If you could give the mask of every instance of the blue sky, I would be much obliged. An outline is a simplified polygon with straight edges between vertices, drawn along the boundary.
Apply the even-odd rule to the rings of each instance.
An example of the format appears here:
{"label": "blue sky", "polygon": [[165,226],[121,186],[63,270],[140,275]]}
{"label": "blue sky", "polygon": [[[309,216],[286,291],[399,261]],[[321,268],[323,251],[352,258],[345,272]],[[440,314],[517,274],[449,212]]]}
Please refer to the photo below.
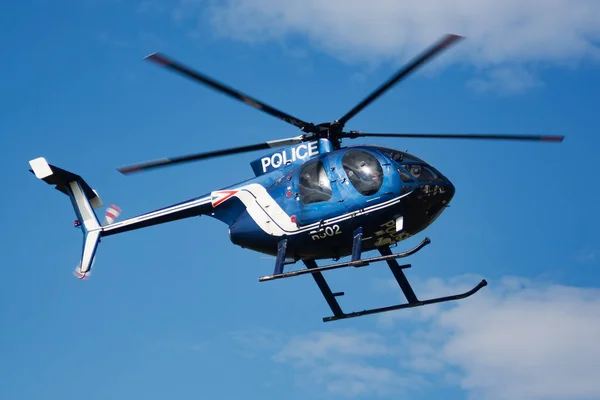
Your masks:
{"label": "blue sky", "polygon": [[[600,141],[598,137],[600,6],[594,1],[554,1],[541,11],[533,1],[466,1],[452,8],[440,0],[417,6],[411,2],[276,2],[272,0],[180,1],[9,1],[1,6],[0,142],[2,146],[4,232],[0,255],[0,399],[248,398],[325,399],[353,398],[474,399],[584,399],[600,397],[596,373],[600,368],[600,289],[596,159]],[[80,254],[81,233],[72,227],[74,216],[67,199],[30,175],[28,161],[41,155],[56,165],[82,175],[98,191],[106,204],[119,204],[124,218],[196,196],[251,176],[250,164],[261,152],[125,177],[115,167],[142,160],[297,136],[295,128],[143,61],[145,55],[159,50],[302,119],[319,122],[337,119],[410,57],[448,31],[468,38],[363,111],[347,128],[375,132],[420,132],[533,133],[566,135],[562,144],[380,139],[375,143],[412,152],[444,172],[458,188],[452,205],[428,231],[406,242],[406,248],[429,236],[433,243],[411,260],[413,268],[407,272],[420,296],[455,293],[485,277],[490,285],[462,303],[322,324],[328,308],[310,277],[259,284],[257,278],[272,271],[272,260],[230,244],[226,226],[205,216],[108,238],[101,243],[92,279],[84,283],[71,276]],[[347,310],[391,304],[401,298],[383,266],[326,274],[333,289],[347,292],[341,306]]]}

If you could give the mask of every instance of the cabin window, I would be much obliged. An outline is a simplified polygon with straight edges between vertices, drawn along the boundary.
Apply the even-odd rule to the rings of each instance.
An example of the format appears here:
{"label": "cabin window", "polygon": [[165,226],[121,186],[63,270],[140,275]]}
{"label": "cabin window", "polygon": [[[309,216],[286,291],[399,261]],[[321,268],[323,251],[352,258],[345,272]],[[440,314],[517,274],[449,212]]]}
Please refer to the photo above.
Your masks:
{"label": "cabin window", "polygon": [[302,170],[300,176],[300,193],[301,201],[305,204],[321,202],[329,200],[332,196],[332,191],[331,184],[324,167],[322,163],[319,161],[306,165]]}
{"label": "cabin window", "polygon": [[351,183],[360,194],[367,196],[373,195],[378,192],[383,183],[383,170],[381,165],[377,159],[372,155],[366,152],[358,150],[350,150],[342,157],[342,165]]}

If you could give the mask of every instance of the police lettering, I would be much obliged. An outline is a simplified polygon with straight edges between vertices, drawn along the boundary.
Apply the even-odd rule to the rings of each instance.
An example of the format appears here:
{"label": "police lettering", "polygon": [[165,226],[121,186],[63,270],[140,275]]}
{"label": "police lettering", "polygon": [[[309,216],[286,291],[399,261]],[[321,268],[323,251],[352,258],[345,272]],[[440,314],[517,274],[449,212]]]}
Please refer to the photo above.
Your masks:
{"label": "police lettering", "polygon": [[398,232],[396,229],[396,220],[391,220],[381,225],[380,226],[381,230],[375,232],[376,242],[373,244],[377,247],[385,245],[390,245],[398,242],[407,238],[411,236],[410,233],[404,232]]}
{"label": "police lettering", "polygon": [[315,155],[318,154],[318,145],[316,141],[314,141],[307,144],[301,144],[295,147],[290,148],[263,158],[261,160],[262,168],[264,173],[266,172],[268,167],[270,166],[276,169],[280,167]]}

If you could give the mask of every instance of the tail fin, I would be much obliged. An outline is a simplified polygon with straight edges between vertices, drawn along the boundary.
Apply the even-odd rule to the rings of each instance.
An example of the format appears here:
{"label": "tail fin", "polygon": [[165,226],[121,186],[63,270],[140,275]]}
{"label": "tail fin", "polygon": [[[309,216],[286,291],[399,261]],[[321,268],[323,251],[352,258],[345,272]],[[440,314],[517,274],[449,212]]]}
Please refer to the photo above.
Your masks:
{"label": "tail fin", "polygon": [[55,185],[56,189],[67,195],[70,199],[77,218],[77,222],[83,233],[83,246],[81,260],[75,271],[75,275],[80,279],[86,279],[90,272],[94,261],[96,251],[103,228],[95,214],[94,209],[102,206],[102,202],[98,194],[79,176],[70,172],[54,166],[47,163],[46,159],[42,157],[29,161],[31,171],[38,179],[42,180],[51,185]]}

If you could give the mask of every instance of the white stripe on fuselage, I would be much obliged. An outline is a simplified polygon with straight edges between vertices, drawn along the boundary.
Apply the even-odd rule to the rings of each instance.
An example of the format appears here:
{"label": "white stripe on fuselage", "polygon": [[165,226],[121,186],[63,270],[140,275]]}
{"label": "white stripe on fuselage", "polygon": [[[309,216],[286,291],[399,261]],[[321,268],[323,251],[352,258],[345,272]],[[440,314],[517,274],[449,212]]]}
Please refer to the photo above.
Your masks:
{"label": "white stripe on fuselage", "polygon": [[339,222],[371,212],[386,208],[396,204],[400,202],[402,198],[410,194],[410,192],[382,203],[367,207],[354,212],[344,214],[325,220],[313,223],[300,228],[296,224],[292,222],[290,217],[270,195],[262,185],[254,183],[233,189],[239,191],[231,197],[236,197],[243,203],[254,222],[266,233],[273,236],[293,235],[301,233],[323,226],[333,223]]}
{"label": "white stripe on fuselage", "polygon": [[297,230],[297,226],[291,222],[291,218],[268,193],[262,185],[258,184],[250,184],[237,189],[239,191],[233,197],[240,199],[246,208],[250,216],[261,229],[268,234],[274,236],[282,236],[287,233],[288,234]]}

